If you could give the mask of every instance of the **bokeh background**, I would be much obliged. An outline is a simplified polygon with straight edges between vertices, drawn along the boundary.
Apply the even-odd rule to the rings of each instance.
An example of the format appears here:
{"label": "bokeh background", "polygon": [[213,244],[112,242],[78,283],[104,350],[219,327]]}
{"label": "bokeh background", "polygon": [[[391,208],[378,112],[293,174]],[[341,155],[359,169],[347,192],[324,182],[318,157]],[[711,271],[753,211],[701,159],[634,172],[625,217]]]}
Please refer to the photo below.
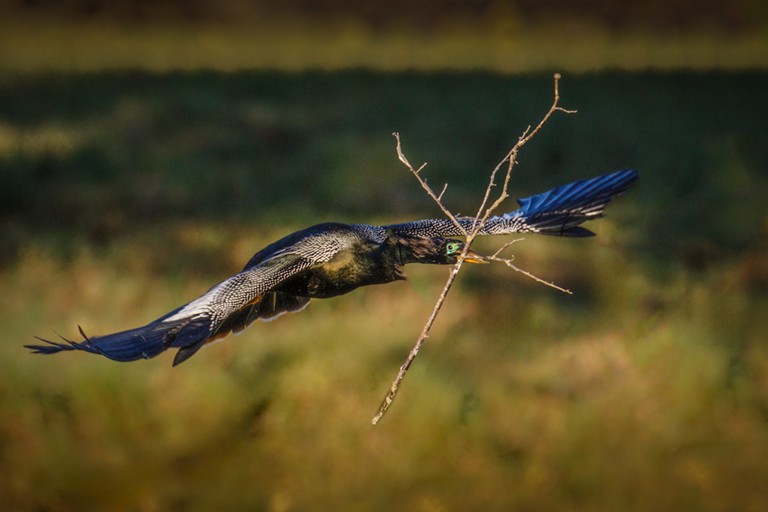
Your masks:
{"label": "bokeh background", "polygon": [[[755,0],[647,0],[643,2],[490,0],[426,2],[364,0],[360,1],[2,0],[0,4],[0,501],[5,511],[332,510],[762,511],[768,507],[768,292],[768,4]],[[107,333],[147,323],[240,269],[254,251],[289,232],[320,221],[387,223],[441,215],[395,158],[393,131],[399,131],[411,162],[430,162],[425,172],[433,184],[450,183],[445,200],[456,212],[474,212],[489,172],[528,125],[536,123],[552,102],[552,75],[561,71],[562,105],[579,114],[557,114],[521,155],[511,183],[515,197],[624,167],[639,168],[642,179],[592,227],[599,236],[585,240],[528,237],[511,248],[519,266],[574,291],[569,297],[501,266],[466,267],[389,414],[374,428],[369,421],[427,317],[448,272],[444,267],[408,268],[409,281],[355,291],[234,336],[172,369],[172,354],[125,365],[85,354],[31,356],[21,346],[40,336]],[[479,249],[492,252],[510,238],[480,240]]]}

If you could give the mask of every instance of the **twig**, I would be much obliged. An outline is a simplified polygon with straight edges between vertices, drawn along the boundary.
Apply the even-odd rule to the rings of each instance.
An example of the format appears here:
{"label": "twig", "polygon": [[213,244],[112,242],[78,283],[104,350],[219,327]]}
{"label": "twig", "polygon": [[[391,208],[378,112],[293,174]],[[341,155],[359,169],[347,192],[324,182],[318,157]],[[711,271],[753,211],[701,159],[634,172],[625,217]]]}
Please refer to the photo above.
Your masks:
{"label": "twig", "polygon": [[414,346],[409,353],[405,361],[401,366],[394,380],[377,413],[372,420],[372,424],[376,425],[392,404],[399,389],[401,383],[415,358],[428,337],[432,326],[438,314],[441,309],[449,291],[463,263],[463,258],[459,258],[457,262],[453,267],[440,295],[437,300],[430,315],[427,320]]}
{"label": "twig", "polygon": [[526,239],[521,237],[510,241],[506,243],[500,248],[492,255],[487,258],[491,259],[495,259],[505,250],[512,245],[518,242],[525,240]]}
{"label": "twig", "polygon": [[[569,114],[575,113],[578,111],[565,109],[559,106],[560,95],[559,92],[559,81],[562,76],[558,73],[554,73],[554,94],[553,103],[540,121],[532,131],[529,125],[518,139],[517,143],[513,147],[492,171],[489,180],[489,184],[485,192],[483,199],[477,212],[475,224],[480,224],[480,229],[491,214],[509,197],[508,192],[508,186],[514,166],[517,162],[517,157],[521,148],[537,135],[542,128],[554,113],[558,111]],[[495,179],[497,174],[505,163],[507,163],[507,171],[504,180],[501,192],[496,200],[486,209],[492,189],[495,185]],[[473,232],[475,227],[473,224]]]}
{"label": "twig", "polygon": [[[482,231],[487,220],[493,213],[508,197],[508,186],[520,149],[538,133],[555,112],[573,113],[577,111],[563,109],[559,104],[559,87],[560,73],[555,73],[554,78],[554,100],[549,109],[532,131],[529,126],[519,138],[517,142],[492,171],[482,200],[470,229],[465,229],[454,214],[446,207],[442,200],[448,185],[446,183],[440,193],[436,195],[419,173],[427,163],[415,170],[402,151],[399,133],[393,133],[397,143],[396,149],[399,160],[405,165],[419,182],[422,187],[466,239],[464,248],[452,270],[425,324],[419,337],[401,367],[372,422],[375,426],[388,410],[395,398],[402,382],[409,369],[429,335],[430,331],[461,268],[473,241]],[[506,244],[488,259],[502,262],[511,268],[539,282],[567,293],[572,293],[515,266],[511,259],[499,258],[499,254],[518,239]],[[497,198],[488,206],[491,199],[492,190],[496,185],[496,178],[506,162],[507,166],[501,190]]]}
{"label": "twig", "polygon": [[544,280],[529,272],[518,267],[511,262],[514,260],[507,258],[492,257],[487,258],[490,259],[488,260],[501,262],[503,263],[517,272],[521,273],[537,282],[560,291],[569,295],[573,295],[572,291],[568,289],[562,287],[552,282]]}
{"label": "twig", "polygon": [[508,258],[501,258],[500,254],[510,246],[516,243],[524,240],[524,238],[517,238],[506,243],[493,254],[491,256],[487,256],[488,260],[495,261],[503,263],[514,270],[540,283],[573,296],[573,293],[568,289],[563,288],[553,282],[547,281],[529,272],[518,267],[513,263],[514,257]]}
{"label": "twig", "polygon": [[443,212],[455,225],[463,235],[467,234],[465,229],[459,222],[455,215],[446,207],[442,201],[443,196],[448,186],[447,182],[444,186],[440,194],[436,195],[432,189],[420,175],[420,171],[424,169],[427,164],[423,163],[418,169],[414,169],[402,151],[399,132],[393,132],[393,136],[396,140],[396,149],[398,158],[409,170],[418,181],[422,187],[427,193],[436,203]]}

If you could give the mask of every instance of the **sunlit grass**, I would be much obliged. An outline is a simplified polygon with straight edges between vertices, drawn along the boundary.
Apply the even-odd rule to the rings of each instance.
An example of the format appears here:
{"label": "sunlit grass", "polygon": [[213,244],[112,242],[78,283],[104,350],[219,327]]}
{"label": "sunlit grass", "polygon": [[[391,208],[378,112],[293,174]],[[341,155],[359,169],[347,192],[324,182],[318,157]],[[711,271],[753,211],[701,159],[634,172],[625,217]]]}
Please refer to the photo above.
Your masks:
{"label": "sunlit grass", "polygon": [[0,71],[24,72],[57,70],[78,71],[135,68],[156,71],[203,69],[227,71],[257,68],[285,70],[369,68],[382,71],[421,70],[487,70],[510,73],[550,70],[577,72],[607,69],[764,69],[768,62],[768,49],[763,32],[732,33],[695,29],[682,32],[625,31],[613,32],[601,26],[581,22],[507,26],[500,20],[483,25],[424,30],[374,30],[352,22],[315,23],[295,20],[291,22],[250,20],[246,23],[222,26],[214,24],[150,24],[120,25],[113,22],[99,21],[58,24],[54,21],[21,19],[3,23],[0,30]]}
{"label": "sunlit grass", "polygon": [[[715,272],[699,275],[682,273],[664,284],[604,243],[528,240],[515,247],[521,264],[546,276],[576,283],[574,298],[561,296],[501,267],[470,267],[454,293],[390,414],[375,428],[368,423],[439,290],[444,268],[411,268],[411,282],[360,290],[335,300],[314,302],[305,311],[254,327],[209,348],[176,369],[167,354],[146,362],[119,365],[89,354],[29,355],[19,345],[56,328],[71,336],[77,323],[96,334],[143,323],[205,290],[211,277],[185,271],[169,278],[140,263],[126,273],[122,251],[131,246],[140,255],[149,240],[139,235],[96,257],[86,249],[64,263],[46,249],[32,249],[0,275],[3,294],[0,321],[3,326],[0,426],[3,468],[13,468],[0,491],[12,508],[165,510],[173,507],[203,511],[214,506],[239,509],[310,510],[335,504],[345,509],[463,510],[474,507],[497,510],[516,506],[541,510],[756,509],[766,498],[768,467],[759,455],[768,449],[768,435],[762,410],[768,387],[768,353],[763,343],[765,298]],[[183,239],[203,243],[216,231],[227,259],[244,245],[258,246],[274,234],[189,225],[174,230]],[[496,285],[486,294],[476,281],[490,271]],[[593,293],[580,287],[582,273],[596,283]]]}

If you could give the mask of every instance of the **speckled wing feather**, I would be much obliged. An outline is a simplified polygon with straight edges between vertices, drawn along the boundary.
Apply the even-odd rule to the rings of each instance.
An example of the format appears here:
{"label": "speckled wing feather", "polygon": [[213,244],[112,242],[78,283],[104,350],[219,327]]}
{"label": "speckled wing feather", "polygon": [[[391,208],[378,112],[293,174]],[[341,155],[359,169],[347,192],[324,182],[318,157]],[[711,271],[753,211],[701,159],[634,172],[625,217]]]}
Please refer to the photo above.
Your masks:
{"label": "speckled wing feather", "polygon": [[[173,364],[179,364],[189,358],[207,343],[232,331],[240,331],[263,313],[268,320],[283,312],[301,310],[309,299],[279,295],[269,291],[280,283],[313,265],[329,261],[336,253],[349,245],[354,237],[325,237],[322,233],[305,231],[302,236],[288,237],[270,246],[268,252],[261,251],[257,262],[250,264],[243,271],[216,285],[200,297],[142,327],[103,336],[87,337],[81,330],[84,340],[78,343],[63,338],[61,343],[38,338],[44,345],[28,345],[34,352],[47,354],[69,350],[81,350],[102,355],[116,361],[129,361],[153,357],[172,347],[179,348]],[[261,307],[260,302],[266,297],[274,302]]]}
{"label": "speckled wing feather", "polygon": [[[557,187],[544,193],[517,200],[520,208],[504,215],[490,217],[486,222],[480,234],[491,235],[532,232],[551,235],[579,237],[594,235],[591,231],[580,226],[582,222],[600,217],[604,209],[614,196],[623,192],[637,179],[637,171],[626,169],[587,180],[581,180]],[[448,219],[431,219],[384,226],[398,234],[416,236],[461,236],[460,230]],[[468,231],[472,228],[475,219],[471,217],[463,217],[458,219],[461,225]]]}

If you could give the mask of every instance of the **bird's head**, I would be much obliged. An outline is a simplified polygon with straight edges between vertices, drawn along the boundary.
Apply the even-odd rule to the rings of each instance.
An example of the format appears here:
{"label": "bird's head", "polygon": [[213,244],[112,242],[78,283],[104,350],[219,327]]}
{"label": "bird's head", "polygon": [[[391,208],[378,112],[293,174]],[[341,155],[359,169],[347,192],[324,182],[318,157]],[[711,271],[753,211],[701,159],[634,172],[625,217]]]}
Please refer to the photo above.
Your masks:
{"label": "bird's head", "polygon": [[[466,244],[460,240],[437,237],[432,238],[422,237],[401,237],[398,241],[402,263],[450,264],[455,264],[464,250]],[[489,263],[489,258],[469,249],[464,260],[471,263]]]}

